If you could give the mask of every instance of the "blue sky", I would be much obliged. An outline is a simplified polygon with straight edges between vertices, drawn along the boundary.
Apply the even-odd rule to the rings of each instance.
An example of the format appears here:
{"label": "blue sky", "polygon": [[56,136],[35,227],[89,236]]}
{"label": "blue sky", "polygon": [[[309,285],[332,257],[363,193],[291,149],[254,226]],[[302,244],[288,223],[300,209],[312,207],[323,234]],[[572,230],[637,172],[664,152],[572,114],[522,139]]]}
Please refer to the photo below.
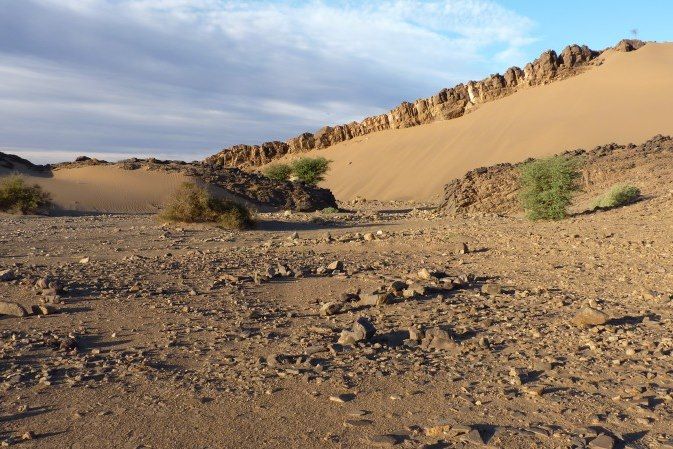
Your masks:
{"label": "blue sky", "polygon": [[668,40],[673,2],[579,1],[467,0],[289,1],[173,0],[0,0],[0,150],[21,154],[39,162],[66,160],[82,153],[112,159],[137,155],[190,160],[204,157],[228,145],[286,138],[330,124],[336,124],[383,112],[401,102],[431,95],[442,88],[504,70],[511,65],[523,65],[550,47],[557,50],[570,43],[586,43],[596,50],[613,44],[636,28],[643,40]]}
{"label": "blue sky", "polygon": [[631,36],[630,30],[636,29],[641,40],[667,41],[672,39],[670,22],[673,17],[673,2],[666,0],[647,0],[636,2],[621,0],[553,1],[511,0],[500,0],[500,5],[531,19],[534,23],[532,33],[538,41],[538,45],[534,45],[529,48],[533,55],[539,48],[550,48],[559,49],[571,42],[584,43],[592,48],[599,49],[614,45],[620,39]]}

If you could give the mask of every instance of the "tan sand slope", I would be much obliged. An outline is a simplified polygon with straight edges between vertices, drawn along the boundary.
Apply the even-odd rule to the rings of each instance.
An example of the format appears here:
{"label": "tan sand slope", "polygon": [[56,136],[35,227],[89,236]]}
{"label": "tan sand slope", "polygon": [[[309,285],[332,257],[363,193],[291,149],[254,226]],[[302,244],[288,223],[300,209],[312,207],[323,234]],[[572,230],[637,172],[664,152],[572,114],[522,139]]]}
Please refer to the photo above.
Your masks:
{"label": "tan sand slope", "polygon": [[439,195],[447,182],[474,168],[504,162],[518,162],[527,158],[544,156],[575,148],[589,148],[610,142],[639,143],[658,133],[673,134],[673,120],[669,117],[673,101],[673,44],[650,43],[637,51],[627,53],[609,52],[603,64],[573,78],[543,86],[534,87],[499,100],[484,104],[471,114],[453,120],[443,121],[411,128],[374,133],[322,150],[311,151],[308,156],[324,156],[333,160],[332,169],[324,185],[332,190],[338,199],[347,200],[359,195],[369,199],[394,200],[427,200]]}
{"label": "tan sand slope", "polygon": [[[69,211],[115,213],[145,213],[156,212],[171,193],[183,182],[189,179],[180,173],[138,170],[124,170],[114,166],[86,166],[56,170],[41,177],[39,173],[21,170],[27,181],[37,183],[52,195],[52,199],[57,208]],[[10,171],[0,169],[0,177]]]}

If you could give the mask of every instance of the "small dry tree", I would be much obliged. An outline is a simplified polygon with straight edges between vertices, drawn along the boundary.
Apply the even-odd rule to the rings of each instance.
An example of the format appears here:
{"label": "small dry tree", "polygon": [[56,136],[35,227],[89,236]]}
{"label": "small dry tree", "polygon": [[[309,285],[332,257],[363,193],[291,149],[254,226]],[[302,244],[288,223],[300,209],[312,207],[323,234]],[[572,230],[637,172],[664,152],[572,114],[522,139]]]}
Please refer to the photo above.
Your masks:
{"label": "small dry tree", "polygon": [[580,176],[578,160],[560,156],[550,157],[550,158],[535,160],[522,165],[520,169],[520,201],[530,220],[559,220],[568,216],[567,209],[571,203],[574,193],[580,188],[577,181]]}
{"label": "small dry tree", "polygon": [[0,181],[0,211],[14,213],[26,214],[43,213],[47,211],[51,204],[51,197],[49,193],[43,191],[39,184],[28,185],[20,175],[11,175]]}
{"label": "small dry tree", "polygon": [[249,209],[243,205],[234,201],[226,200],[214,197],[204,188],[192,182],[185,182],[179,187],[166,204],[159,216],[164,220],[189,223],[215,223],[227,229],[247,229],[253,226],[254,220]]}

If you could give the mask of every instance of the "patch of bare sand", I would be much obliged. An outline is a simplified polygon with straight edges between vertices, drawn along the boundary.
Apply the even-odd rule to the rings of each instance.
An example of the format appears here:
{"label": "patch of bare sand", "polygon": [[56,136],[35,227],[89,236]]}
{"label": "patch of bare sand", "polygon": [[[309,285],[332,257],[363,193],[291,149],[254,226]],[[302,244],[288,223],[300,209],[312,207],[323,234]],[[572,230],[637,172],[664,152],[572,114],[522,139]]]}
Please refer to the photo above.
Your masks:
{"label": "patch of bare sand", "polygon": [[590,148],[608,142],[639,143],[656,134],[673,134],[673,123],[669,118],[668,110],[673,102],[673,44],[650,43],[637,51],[628,53],[611,52],[606,56],[603,64],[573,78],[543,86],[531,88],[500,100],[484,104],[472,113],[460,118],[406,129],[379,132],[348,141],[327,149],[310,152],[310,156],[323,156],[334,161],[324,185],[332,190],[338,199],[347,200],[356,196],[384,200],[427,200],[439,195],[447,182],[473,168],[505,162],[518,162],[530,157],[541,157],[574,148]]}
{"label": "patch of bare sand", "polygon": [[[61,210],[81,212],[120,213],[152,213],[157,211],[175,189],[182,183],[191,179],[181,173],[139,170],[125,170],[115,166],[99,165],[62,169],[44,173],[25,170],[21,173],[27,182],[39,184],[45,191],[49,192],[56,207]],[[0,175],[9,174],[9,170],[4,170]]]}

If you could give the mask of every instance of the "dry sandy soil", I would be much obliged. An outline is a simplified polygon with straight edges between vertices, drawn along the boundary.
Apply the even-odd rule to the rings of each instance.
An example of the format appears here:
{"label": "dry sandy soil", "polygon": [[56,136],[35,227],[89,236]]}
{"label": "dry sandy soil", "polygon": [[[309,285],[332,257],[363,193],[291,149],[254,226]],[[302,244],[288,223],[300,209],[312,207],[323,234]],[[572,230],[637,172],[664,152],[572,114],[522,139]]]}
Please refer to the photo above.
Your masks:
{"label": "dry sandy soil", "polygon": [[[490,216],[447,218],[423,207],[367,203],[340,214],[262,214],[256,231],[233,233],[206,226],[164,227],[149,215],[69,217],[0,217],[0,269],[11,270],[0,285],[0,297],[29,306],[50,303],[49,315],[0,318],[0,442],[24,448],[302,448],[397,447],[420,448],[489,447],[512,448],[673,448],[670,426],[673,412],[673,314],[670,303],[673,290],[673,199],[669,192],[617,210],[580,215],[557,223],[531,223],[521,219]],[[377,331],[355,344],[339,344],[340,334],[364,316]],[[605,313],[606,322],[593,326],[578,325],[573,318],[586,305]],[[394,280],[408,285],[404,296],[367,295],[373,291],[405,288]],[[332,315],[323,317],[319,310],[329,301]]]}
{"label": "dry sandy soil", "polygon": [[339,200],[350,200],[357,196],[381,200],[411,200],[424,201],[438,196],[447,182],[474,168],[505,162],[519,162],[529,157],[545,156],[576,148],[589,148],[611,142],[638,144],[656,134],[673,134],[673,123],[669,118],[669,109],[673,101],[673,43],[649,43],[636,51],[626,53],[607,50],[603,63],[569,79],[527,89],[504,98],[481,105],[474,112],[459,118],[409,128],[377,132],[324,149],[311,151],[308,156],[323,156],[333,161],[332,168],[324,185],[331,190]]}
{"label": "dry sandy soil", "polygon": [[[190,180],[187,176],[177,173],[124,170],[118,167],[102,166],[87,166],[58,170],[42,175],[33,171],[24,171],[22,174],[26,182],[39,184],[43,189],[51,194],[53,202],[58,208],[73,212],[97,213],[101,212],[128,213],[145,213],[158,211],[168,198],[182,183]],[[0,168],[0,177],[13,171]]]}

